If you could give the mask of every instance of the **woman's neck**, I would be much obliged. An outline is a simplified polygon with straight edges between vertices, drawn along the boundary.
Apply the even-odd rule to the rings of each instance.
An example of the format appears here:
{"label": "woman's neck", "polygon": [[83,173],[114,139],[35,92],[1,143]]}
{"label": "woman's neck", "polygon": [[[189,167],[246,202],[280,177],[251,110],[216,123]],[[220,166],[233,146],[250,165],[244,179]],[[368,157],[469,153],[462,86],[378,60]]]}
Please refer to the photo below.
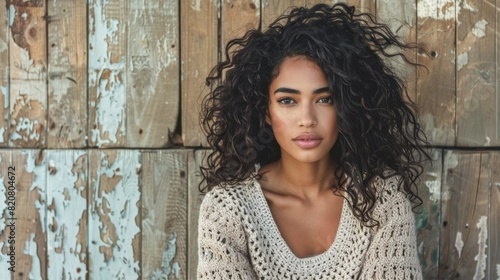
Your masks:
{"label": "woman's neck", "polygon": [[336,178],[334,175],[336,165],[332,159],[328,158],[327,159],[312,163],[297,162],[297,161],[282,158],[276,162],[275,161],[274,174],[283,185],[279,188],[281,192],[286,192],[292,195],[306,199],[318,195],[326,190],[330,191],[332,184],[336,182]]}

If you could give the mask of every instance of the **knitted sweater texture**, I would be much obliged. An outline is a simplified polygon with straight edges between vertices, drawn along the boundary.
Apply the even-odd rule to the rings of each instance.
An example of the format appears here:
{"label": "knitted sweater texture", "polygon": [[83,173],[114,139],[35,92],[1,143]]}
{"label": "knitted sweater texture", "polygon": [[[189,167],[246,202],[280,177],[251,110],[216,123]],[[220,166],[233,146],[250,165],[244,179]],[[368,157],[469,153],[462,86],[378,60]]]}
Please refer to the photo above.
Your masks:
{"label": "knitted sweater texture", "polygon": [[340,222],[335,239],[329,249],[319,255],[303,258],[295,256],[282,237],[272,216],[260,185],[256,179],[249,179],[236,186],[216,187],[206,195],[201,205],[199,220],[199,250],[198,279],[422,279],[421,269],[417,253],[414,218],[410,203],[404,194],[398,191],[398,177],[395,176],[385,180],[379,177],[374,180],[375,187],[379,190],[379,195],[373,211],[373,217],[379,221],[381,225],[372,228],[363,226],[353,214],[347,202],[344,202]]}

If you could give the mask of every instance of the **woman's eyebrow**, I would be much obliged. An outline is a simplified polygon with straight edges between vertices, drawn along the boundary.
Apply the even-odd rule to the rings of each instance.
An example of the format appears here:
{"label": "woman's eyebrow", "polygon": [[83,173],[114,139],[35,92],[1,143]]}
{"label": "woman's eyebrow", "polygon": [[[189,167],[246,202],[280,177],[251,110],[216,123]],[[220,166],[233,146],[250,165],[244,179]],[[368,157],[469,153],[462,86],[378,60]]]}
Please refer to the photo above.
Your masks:
{"label": "woman's eyebrow", "polygon": [[[300,94],[300,91],[296,89],[288,88],[284,87],[280,87],[274,91],[274,94],[276,94],[280,92],[282,93],[299,94]],[[313,94],[317,94],[322,93],[329,92],[329,87],[323,87],[313,91]]]}

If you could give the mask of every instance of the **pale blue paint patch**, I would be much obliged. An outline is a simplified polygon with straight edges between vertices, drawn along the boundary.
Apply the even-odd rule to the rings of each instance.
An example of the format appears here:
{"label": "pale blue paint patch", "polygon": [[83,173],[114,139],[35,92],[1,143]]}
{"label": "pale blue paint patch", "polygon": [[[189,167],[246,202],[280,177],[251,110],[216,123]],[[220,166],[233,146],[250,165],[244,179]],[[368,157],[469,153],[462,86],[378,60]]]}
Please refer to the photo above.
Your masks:
{"label": "pale blue paint patch", "polygon": [[12,3],[9,7],[8,13],[9,23],[8,21],[9,27],[11,27],[14,21],[15,16],[16,12],[15,7]]}
{"label": "pale blue paint patch", "polygon": [[172,262],[176,254],[176,249],[177,233],[173,231],[168,237],[166,250],[163,252],[162,265],[161,269],[156,269],[151,273],[150,279],[153,280],[170,279],[171,274],[175,279],[179,279],[180,275],[180,270],[181,270],[180,266],[178,262]]}

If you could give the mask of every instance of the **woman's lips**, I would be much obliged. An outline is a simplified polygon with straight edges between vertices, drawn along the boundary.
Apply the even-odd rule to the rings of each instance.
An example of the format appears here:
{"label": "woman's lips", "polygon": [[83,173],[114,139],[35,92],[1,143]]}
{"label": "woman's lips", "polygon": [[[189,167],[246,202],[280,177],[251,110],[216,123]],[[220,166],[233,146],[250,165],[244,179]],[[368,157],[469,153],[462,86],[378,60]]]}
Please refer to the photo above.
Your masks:
{"label": "woman's lips", "polygon": [[292,139],[299,147],[304,148],[313,148],[317,146],[321,143],[322,139],[322,138],[315,134],[302,134]]}

